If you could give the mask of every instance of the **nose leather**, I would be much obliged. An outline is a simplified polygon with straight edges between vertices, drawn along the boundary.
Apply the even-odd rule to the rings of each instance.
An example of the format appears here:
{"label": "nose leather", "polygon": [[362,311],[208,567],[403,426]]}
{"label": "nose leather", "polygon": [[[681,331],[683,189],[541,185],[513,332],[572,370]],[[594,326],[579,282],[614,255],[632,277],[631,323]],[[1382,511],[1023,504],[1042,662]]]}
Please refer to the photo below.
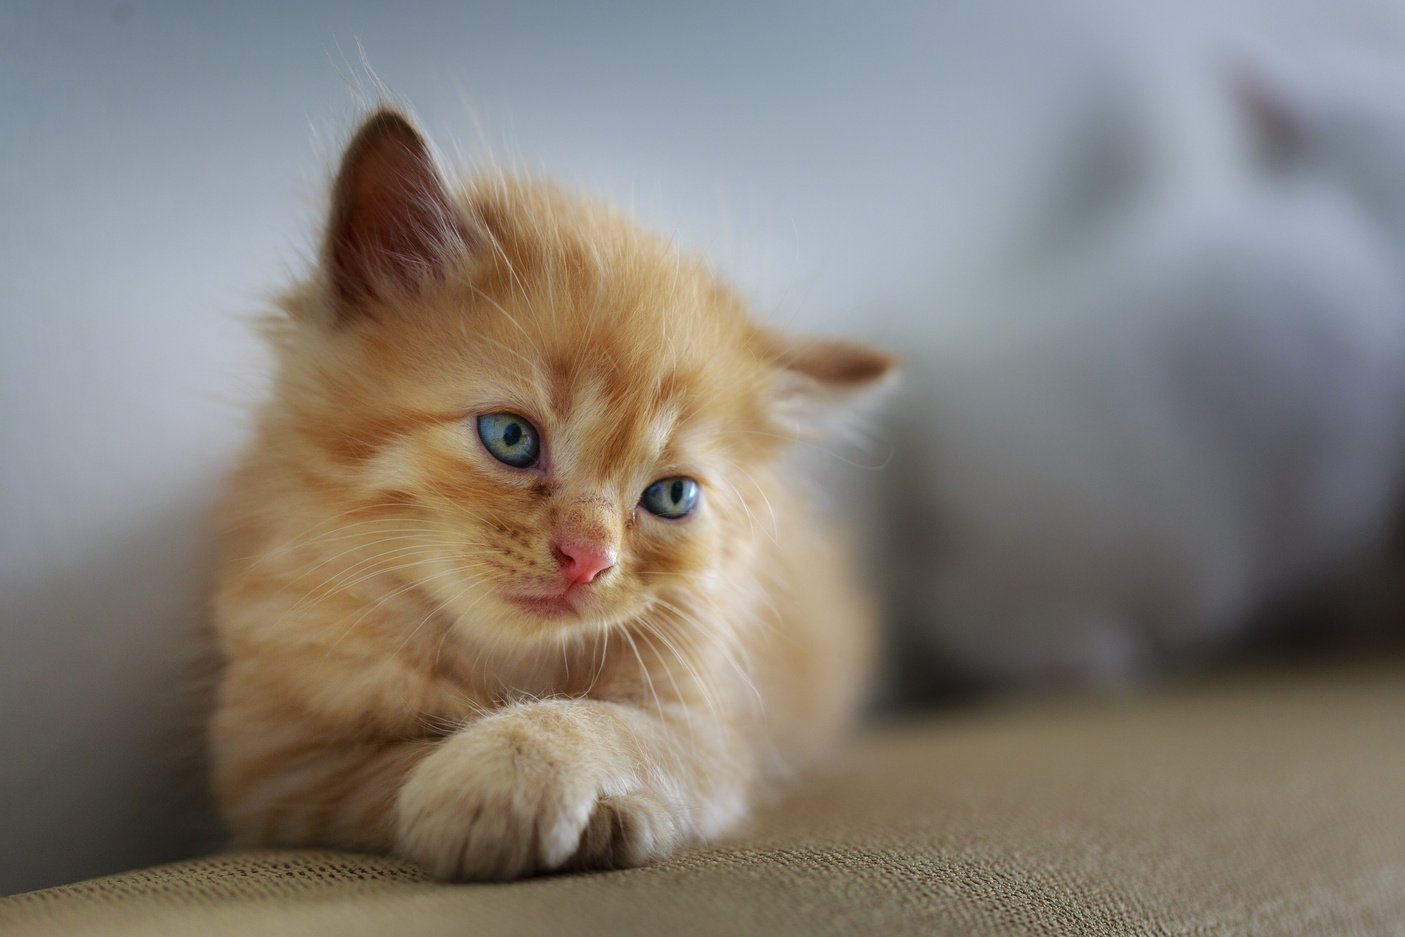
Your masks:
{"label": "nose leather", "polygon": [[569,540],[554,544],[554,552],[564,575],[571,585],[579,585],[591,583],[602,573],[612,567],[616,560],[616,550],[605,545],[587,541]]}

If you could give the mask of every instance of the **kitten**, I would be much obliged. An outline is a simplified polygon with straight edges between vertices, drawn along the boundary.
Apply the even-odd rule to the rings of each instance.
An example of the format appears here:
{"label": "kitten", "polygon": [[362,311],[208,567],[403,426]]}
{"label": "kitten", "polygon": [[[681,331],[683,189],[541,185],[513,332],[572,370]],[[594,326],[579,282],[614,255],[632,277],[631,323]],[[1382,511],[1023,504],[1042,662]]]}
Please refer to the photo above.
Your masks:
{"label": "kitten", "polygon": [[[998,264],[998,284],[967,305],[949,303],[937,327],[908,330],[929,344],[913,344],[908,463],[893,474],[908,535],[893,559],[908,618],[927,639],[970,671],[1003,678],[1121,682],[1169,661],[1192,659],[1235,639],[1276,600],[1291,601],[1307,586],[1324,585],[1379,549],[1400,503],[1405,472],[1405,95],[1405,62],[1355,48],[1280,61],[1266,52],[1239,56],[1236,68],[1183,68],[1108,121],[1124,130],[1103,139],[1137,144],[1138,120],[1159,132],[1158,145],[1124,147],[1126,188],[1040,229],[1047,241]],[[1085,165],[1116,165],[1087,153]]]}
{"label": "kitten", "polygon": [[739,299],[697,262],[612,211],[548,185],[490,174],[453,187],[442,179],[427,143],[405,118],[387,109],[369,118],[350,144],[337,177],[320,268],[283,301],[287,315],[271,327],[278,360],[274,393],[226,499],[227,539],[214,615],[226,664],[212,727],[214,785],[228,825],[241,844],[318,844],[398,853],[447,878],[508,879],[551,869],[635,866],[734,829],[755,802],[829,743],[854,712],[870,666],[873,619],[843,557],[801,496],[799,481],[777,461],[788,441],[892,369],[889,357],[848,342],[789,339],[753,323]]}

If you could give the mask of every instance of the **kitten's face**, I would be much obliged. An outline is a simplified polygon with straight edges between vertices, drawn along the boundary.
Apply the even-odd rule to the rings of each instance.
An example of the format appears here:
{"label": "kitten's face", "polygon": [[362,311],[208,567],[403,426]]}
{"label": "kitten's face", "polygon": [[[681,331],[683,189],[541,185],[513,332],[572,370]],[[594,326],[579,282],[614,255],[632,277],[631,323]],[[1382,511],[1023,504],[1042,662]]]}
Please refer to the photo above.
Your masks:
{"label": "kitten's face", "polygon": [[[607,626],[663,604],[679,586],[701,586],[745,557],[766,502],[758,480],[791,429],[783,423],[786,400],[798,388],[854,386],[886,373],[891,363],[883,356],[844,344],[783,346],[748,320],[736,300],[703,269],[614,215],[544,187],[502,181],[444,199],[432,224],[453,213],[456,232],[417,243],[405,233],[403,214],[426,206],[423,189],[438,177],[403,180],[425,166],[396,166],[396,191],[413,191],[418,201],[390,208],[395,230],[337,232],[335,215],[328,257],[330,277],[308,304],[330,306],[335,325],[304,323],[303,347],[289,357],[282,393],[316,470],[336,483],[325,486],[347,534],[371,559],[367,569],[419,584],[464,628],[497,641]],[[363,227],[387,226],[382,201],[343,213]],[[355,143],[343,171],[342,198],[358,152]],[[391,240],[397,250],[374,249],[377,237]],[[399,140],[391,159],[414,154]],[[418,251],[417,267],[395,267]],[[337,252],[339,242],[362,252]]]}
{"label": "kitten's face", "polygon": [[[661,257],[636,257],[634,270],[590,269],[543,269],[515,257],[515,279],[499,268],[470,286],[446,286],[426,301],[403,304],[340,335],[355,380],[314,431],[328,440],[335,457],[340,439],[352,443],[346,465],[357,493],[402,530],[422,531],[421,547],[438,558],[417,568],[438,598],[463,614],[523,630],[610,621],[637,613],[679,581],[703,578],[746,540],[750,519],[738,493],[752,483],[746,476],[774,451],[775,432],[760,408],[766,368],[746,347],[747,335],[722,297],[709,295],[688,271],[661,267]],[[696,484],[696,503],[678,518],[661,517],[642,502],[651,484],[668,479],[687,480],[685,497]],[[687,508],[687,497],[659,499],[653,491],[654,508]]]}

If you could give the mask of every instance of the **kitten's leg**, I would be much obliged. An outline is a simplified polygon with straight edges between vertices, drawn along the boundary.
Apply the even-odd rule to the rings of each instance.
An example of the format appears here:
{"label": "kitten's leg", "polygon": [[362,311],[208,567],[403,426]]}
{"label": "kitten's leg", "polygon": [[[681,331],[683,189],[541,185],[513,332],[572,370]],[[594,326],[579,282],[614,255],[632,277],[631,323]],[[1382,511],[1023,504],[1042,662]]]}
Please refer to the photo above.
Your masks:
{"label": "kitten's leg", "polygon": [[666,856],[680,846],[721,832],[743,814],[750,767],[740,745],[710,720],[691,720],[685,711],[647,710],[627,704],[584,700],[551,700],[518,704],[479,719],[445,738],[374,741],[334,735],[314,722],[246,707],[222,710],[217,721],[216,787],[227,822],[238,844],[323,845],[400,853],[445,878],[505,879],[553,869],[637,866]]}
{"label": "kitten's leg", "polygon": [[396,799],[411,769],[431,754],[439,740],[372,741],[332,737],[312,724],[246,723],[242,731],[248,742],[228,745],[218,754],[215,770],[215,787],[226,823],[237,845],[324,845],[387,852],[394,844],[394,812]]}
{"label": "kitten's leg", "polygon": [[475,722],[445,740],[411,772],[398,798],[396,850],[446,878],[507,879],[538,871],[571,867],[598,868],[639,865],[666,856],[679,846],[722,832],[745,812],[745,790],[751,773],[743,747],[713,719],[693,721],[686,710],[652,710],[623,703],[588,700],[548,700],[515,705]]}
{"label": "kitten's leg", "polygon": [[448,732],[471,716],[471,707],[448,711],[434,685],[391,659],[336,658],[324,653],[309,654],[287,649],[261,649],[254,665],[237,661],[226,670],[211,728],[212,780],[225,822],[238,844],[325,845],[383,851],[393,848],[395,800],[410,769],[428,756]]}

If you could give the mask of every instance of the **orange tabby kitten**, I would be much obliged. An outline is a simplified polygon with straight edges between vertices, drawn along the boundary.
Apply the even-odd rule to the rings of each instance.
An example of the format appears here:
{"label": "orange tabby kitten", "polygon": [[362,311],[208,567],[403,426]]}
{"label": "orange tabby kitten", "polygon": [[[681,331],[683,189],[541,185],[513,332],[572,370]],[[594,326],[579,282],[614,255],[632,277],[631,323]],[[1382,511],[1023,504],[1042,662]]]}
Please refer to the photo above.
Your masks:
{"label": "orange tabby kitten", "polygon": [[551,869],[637,865],[730,830],[785,769],[804,762],[845,724],[860,695],[870,655],[871,612],[848,583],[848,569],[776,461],[787,440],[892,367],[888,357],[849,343],[787,339],[761,327],[706,269],[611,211],[543,184],[492,176],[450,187],[441,177],[426,142],[402,116],[385,110],[368,119],[350,145],[337,178],[320,269],[289,296],[273,334],[279,361],[274,395],[226,501],[227,546],[215,609],[226,666],[212,729],[215,789],[236,839],[248,844],[319,844],[398,852],[444,877],[499,879]]}

